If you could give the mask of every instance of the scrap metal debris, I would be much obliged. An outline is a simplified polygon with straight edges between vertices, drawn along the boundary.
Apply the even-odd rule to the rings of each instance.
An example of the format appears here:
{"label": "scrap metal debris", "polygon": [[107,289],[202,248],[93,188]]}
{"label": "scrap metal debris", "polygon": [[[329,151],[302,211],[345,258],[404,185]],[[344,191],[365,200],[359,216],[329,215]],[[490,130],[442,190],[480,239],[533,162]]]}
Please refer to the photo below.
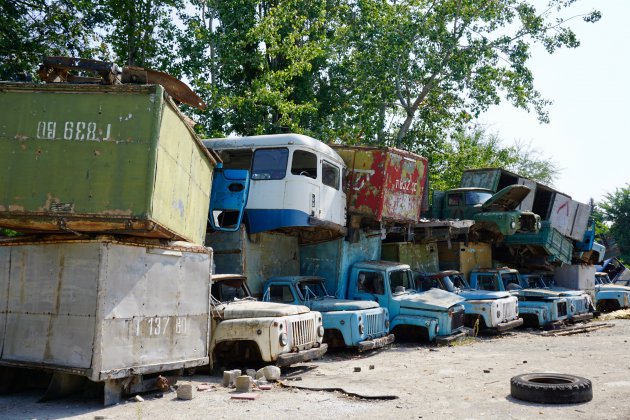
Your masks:
{"label": "scrap metal debris", "polygon": [[600,323],[596,324],[580,325],[577,326],[569,327],[559,330],[553,330],[549,331],[537,332],[535,334],[546,336],[564,336],[577,334],[590,332],[595,331],[599,329],[605,328],[609,328],[614,326],[613,324],[605,323]]}
{"label": "scrap metal debris", "polygon": [[368,395],[351,392],[339,387],[326,387],[304,386],[290,384],[284,381],[278,381],[279,384],[284,387],[289,388],[304,390],[318,391],[335,392],[339,392],[350,397],[353,397],[368,400],[394,400],[400,398],[395,395]]}

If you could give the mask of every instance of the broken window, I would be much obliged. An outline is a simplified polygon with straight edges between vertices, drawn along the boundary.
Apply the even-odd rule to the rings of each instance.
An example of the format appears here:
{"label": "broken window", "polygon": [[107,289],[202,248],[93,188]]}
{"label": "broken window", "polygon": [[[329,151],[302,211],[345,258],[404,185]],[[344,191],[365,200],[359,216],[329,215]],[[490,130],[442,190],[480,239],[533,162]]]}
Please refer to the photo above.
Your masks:
{"label": "broken window", "polygon": [[289,150],[285,148],[271,148],[269,149],[257,149],[254,153],[251,178],[254,180],[276,180],[283,179],[286,174]]}
{"label": "broken window", "polygon": [[465,194],[466,205],[472,206],[485,203],[493,194],[488,192],[474,191],[470,191]]}
{"label": "broken window", "polygon": [[322,298],[328,296],[328,294],[322,282],[318,280],[314,281],[303,281],[298,284],[298,289],[304,299]]}
{"label": "broken window", "polygon": [[492,274],[481,274],[477,276],[477,288],[481,290],[494,291],[498,291],[497,285],[495,281],[495,276]]}
{"label": "broken window", "polygon": [[243,150],[237,149],[235,150],[219,150],[218,153],[222,160],[225,169],[239,169],[250,170],[252,161],[253,151],[251,150]]}
{"label": "broken window", "polygon": [[292,292],[290,287],[286,285],[271,285],[269,288],[269,299],[271,302],[282,303],[293,303],[295,299]]}
{"label": "broken window", "polygon": [[211,293],[214,298],[222,302],[229,302],[233,301],[237,299],[242,299],[248,297],[249,295],[240,280],[233,281],[225,281],[213,283],[211,289]]}
{"label": "broken window", "polygon": [[391,290],[392,294],[395,293],[400,293],[414,288],[411,272],[408,270],[397,270],[389,273],[389,277]]}
{"label": "broken window", "polygon": [[325,185],[339,190],[340,179],[340,171],[338,167],[323,160],[322,165],[322,183]]}
{"label": "broken window", "polygon": [[501,275],[501,278],[503,282],[505,290],[513,290],[516,288],[521,288],[519,280],[518,275],[514,273],[506,273]]}
{"label": "broken window", "polygon": [[358,284],[358,291],[373,294],[384,295],[384,279],[381,273],[377,272],[362,271],[359,273]]}
{"label": "broken window", "polygon": [[293,155],[291,169],[291,173],[294,175],[300,175],[309,177],[315,179],[317,178],[317,167],[318,163],[317,156],[313,153],[301,150],[294,150]]}

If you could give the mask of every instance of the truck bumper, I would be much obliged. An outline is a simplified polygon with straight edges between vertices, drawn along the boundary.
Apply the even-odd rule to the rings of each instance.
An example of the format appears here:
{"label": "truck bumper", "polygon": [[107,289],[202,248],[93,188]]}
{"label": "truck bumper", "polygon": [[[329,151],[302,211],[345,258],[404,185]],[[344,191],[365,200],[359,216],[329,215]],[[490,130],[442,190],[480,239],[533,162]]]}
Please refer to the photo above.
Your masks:
{"label": "truck bumper", "polygon": [[277,359],[276,366],[281,367],[288,366],[292,364],[304,362],[320,358],[326,353],[328,346],[326,343],[321,343],[319,347],[301,351],[297,352],[286,353],[279,355]]}
{"label": "truck bumper", "polygon": [[502,332],[519,327],[519,326],[523,325],[524,321],[522,318],[517,318],[516,320],[508,321],[497,325],[496,329],[498,332]]}
{"label": "truck bumper", "polygon": [[390,334],[383,337],[377,338],[370,340],[363,341],[358,344],[358,351],[361,352],[374,349],[381,348],[394,342],[395,338],[395,334]]}
{"label": "truck bumper", "polygon": [[461,332],[452,334],[453,335],[445,336],[440,336],[436,337],[436,344],[439,345],[446,345],[452,342],[463,339],[464,338],[472,335],[472,330],[469,328],[464,328]]}
{"label": "truck bumper", "polygon": [[576,315],[569,319],[570,322],[573,323],[592,319],[594,315],[592,314],[594,313],[584,313],[586,314],[582,314]]}

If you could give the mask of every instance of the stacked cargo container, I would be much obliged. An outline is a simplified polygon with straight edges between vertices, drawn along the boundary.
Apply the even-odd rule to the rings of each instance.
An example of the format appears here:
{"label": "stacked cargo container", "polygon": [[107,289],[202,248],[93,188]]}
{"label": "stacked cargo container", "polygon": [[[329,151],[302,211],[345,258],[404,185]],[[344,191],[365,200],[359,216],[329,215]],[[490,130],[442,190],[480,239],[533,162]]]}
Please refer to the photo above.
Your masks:
{"label": "stacked cargo container", "polygon": [[138,388],[143,375],[207,364],[209,328],[209,277],[213,254],[203,246],[213,171],[219,159],[205,148],[161,84],[128,85],[119,83],[120,74],[109,72],[116,84],[78,84],[56,83],[40,84],[0,83],[0,108],[5,110],[0,119],[0,226],[21,233],[0,242],[0,344],[0,365],[8,367],[42,368],[59,375],[74,374],[105,383],[105,403],[115,402],[124,388],[121,378],[136,377],[124,384]]}

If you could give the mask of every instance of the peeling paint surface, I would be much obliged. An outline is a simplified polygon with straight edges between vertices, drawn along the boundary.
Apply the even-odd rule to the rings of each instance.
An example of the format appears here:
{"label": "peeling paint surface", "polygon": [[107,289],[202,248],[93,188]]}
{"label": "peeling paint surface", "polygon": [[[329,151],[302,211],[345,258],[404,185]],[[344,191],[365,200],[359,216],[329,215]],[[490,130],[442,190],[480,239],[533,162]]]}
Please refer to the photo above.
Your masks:
{"label": "peeling paint surface", "polygon": [[348,167],[347,190],[348,213],[368,217],[376,221],[383,221],[407,223],[417,222],[419,218],[427,172],[427,160],[421,156],[393,148],[377,148],[357,146],[334,146],[335,151],[340,155]]}

